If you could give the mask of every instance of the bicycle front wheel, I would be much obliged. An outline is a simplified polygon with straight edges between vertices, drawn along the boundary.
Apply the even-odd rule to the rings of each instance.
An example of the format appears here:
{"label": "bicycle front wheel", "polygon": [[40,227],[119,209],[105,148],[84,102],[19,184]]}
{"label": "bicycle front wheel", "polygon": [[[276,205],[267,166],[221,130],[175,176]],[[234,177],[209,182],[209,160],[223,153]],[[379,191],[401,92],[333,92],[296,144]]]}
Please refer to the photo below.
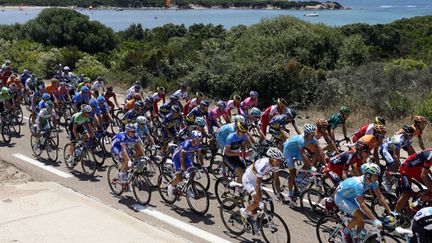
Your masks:
{"label": "bicycle front wheel", "polygon": [[288,227],[285,222],[278,214],[274,213],[270,215],[268,214],[261,218],[260,222],[261,228],[261,232],[265,241],[268,243],[279,242],[290,242],[290,233]]}
{"label": "bicycle front wheel", "polygon": [[138,203],[142,205],[148,205],[151,199],[151,185],[149,181],[145,175],[139,174],[141,175],[136,176],[134,179],[132,186],[134,196]]}
{"label": "bicycle front wheel", "polygon": [[224,200],[223,200],[220,207],[219,206],[220,216],[222,221],[226,229],[231,233],[235,235],[239,236],[245,233],[246,230],[244,226],[245,222],[244,222],[240,213],[240,207],[237,202],[237,201],[232,198],[228,198]]}
{"label": "bicycle front wheel", "polygon": [[50,138],[48,138],[45,145],[45,149],[47,153],[48,157],[51,162],[57,162],[58,158],[58,151],[57,146],[54,140]]}
{"label": "bicycle front wheel", "polygon": [[83,149],[81,156],[81,166],[83,170],[84,174],[91,176],[94,175],[96,170],[97,164],[92,151],[87,149]]}
{"label": "bicycle front wheel", "polygon": [[176,200],[175,198],[170,198],[168,195],[168,186],[171,182],[172,181],[172,177],[171,174],[165,172],[160,174],[158,180],[159,189],[159,193],[161,197],[163,200],[164,201],[169,204],[173,204]]}
{"label": "bicycle front wheel", "polygon": [[326,214],[327,211],[325,206],[324,195],[320,192],[314,189],[308,189],[303,192],[302,193],[300,197],[300,205],[303,212],[308,219],[315,223],[318,221],[321,216]]}
{"label": "bicycle front wheel", "polygon": [[42,153],[42,151],[39,140],[34,134],[31,134],[30,143],[31,141],[31,147],[33,152],[36,157],[39,157]]}
{"label": "bicycle front wheel", "polygon": [[319,220],[316,226],[316,233],[318,240],[320,243],[329,242],[335,242],[333,243],[343,242],[343,239],[341,233],[343,226],[344,225],[340,224],[340,220],[334,217],[330,216],[325,216]]}
{"label": "bicycle front wheel", "polygon": [[123,190],[123,187],[120,181],[120,179],[118,175],[119,173],[119,169],[117,165],[112,165],[108,168],[107,173],[107,180],[110,188],[113,193],[118,196],[122,194]]}
{"label": "bicycle front wheel", "polygon": [[216,180],[214,190],[215,196],[220,205],[224,199],[231,197],[233,197],[235,192],[234,189],[234,188],[229,187],[229,183],[230,181],[228,178],[224,177],[220,177]]}
{"label": "bicycle front wheel", "polygon": [[187,200],[187,202],[191,210],[195,213],[199,215],[203,215],[206,214],[209,208],[209,197],[206,190],[205,189],[201,184],[195,181],[192,181],[188,186],[186,190]]}

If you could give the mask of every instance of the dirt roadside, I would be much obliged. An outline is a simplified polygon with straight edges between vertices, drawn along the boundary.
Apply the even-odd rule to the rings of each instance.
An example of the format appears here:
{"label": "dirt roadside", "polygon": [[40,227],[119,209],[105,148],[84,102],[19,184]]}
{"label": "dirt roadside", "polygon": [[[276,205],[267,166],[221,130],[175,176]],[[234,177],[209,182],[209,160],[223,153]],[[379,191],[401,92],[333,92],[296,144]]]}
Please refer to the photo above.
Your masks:
{"label": "dirt roadside", "polygon": [[23,172],[11,164],[7,162],[3,161],[0,161],[0,186],[6,184],[19,184],[31,181],[31,177],[27,174]]}

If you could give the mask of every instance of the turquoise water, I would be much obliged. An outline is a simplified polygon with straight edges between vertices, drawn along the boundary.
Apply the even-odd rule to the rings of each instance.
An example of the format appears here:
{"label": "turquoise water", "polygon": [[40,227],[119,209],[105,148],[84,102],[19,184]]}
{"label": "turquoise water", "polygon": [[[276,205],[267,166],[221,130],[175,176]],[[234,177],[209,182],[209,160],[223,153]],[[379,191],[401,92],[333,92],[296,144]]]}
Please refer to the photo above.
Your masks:
{"label": "turquoise water", "polygon": [[[195,23],[204,23],[221,24],[227,28],[240,24],[249,25],[257,23],[264,18],[270,18],[282,15],[287,15],[294,16],[309,22],[318,23],[322,23],[333,26],[338,26],[357,22],[374,24],[379,23],[388,23],[401,18],[417,16],[432,15],[432,0],[339,0],[342,5],[354,8],[351,10],[333,10],[317,11],[319,17],[304,17],[304,13],[311,13],[310,11],[292,10],[251,10],[229,9],[184,10],[126,10],[122,11],[106,10],[97,10],[91,11],[84,9],[77,10],[87,15],[93,20],[97,20],[117,31],[127,28],[131,23],[140,23],[146,28],[151,28],[163,25],[169,23],[191,25]],[[26,9],[22,10],[5,10],[0,12],[0,24],[22,23],[37,16],[41,9]]]}

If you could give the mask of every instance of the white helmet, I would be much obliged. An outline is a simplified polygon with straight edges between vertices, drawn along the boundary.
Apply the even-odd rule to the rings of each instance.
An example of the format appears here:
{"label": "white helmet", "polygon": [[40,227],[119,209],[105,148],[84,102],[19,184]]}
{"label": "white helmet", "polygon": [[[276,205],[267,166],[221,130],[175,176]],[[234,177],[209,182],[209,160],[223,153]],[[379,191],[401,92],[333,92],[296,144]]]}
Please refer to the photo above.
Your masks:
{"label": "white helmet", "polygon": [[138,116],[136,120],[137,123],[140,124],[146,124],[146,122],[147,122],[145,117],[143,116]]}
{"label": "white helmet", "polygon": [[284,158],[283,154],[279,149],[274,147],[270,147],[266,153],[267,156],[272,159],[283,160]]}
{"label": "white helmet", "polygon": [[70,71],[70,67],[66,66],[64,66],[63,70],[66,71]]}
{"label": "white helmet", "polygon": [[303,128],[305,134],[309,134],[315,132],[316,132],[316,126],[311,124],[305,124],[304,126],[304,130]]}
{"label": "white helmet", "polygon": [[380,167],[377,164],[373,163],[372,163],[368,162],[370,163],[365,163],[361,166],[361,170],[363,174],[370,173],[368,174],[376,175],[380,175],[381,171]]}
{"label": "white helmet", "polygon": [[239,120],[241,122],[245,122],[245,120],[244,116],[240,115],[235,115],[233,118],[233,120],[236,124]]}

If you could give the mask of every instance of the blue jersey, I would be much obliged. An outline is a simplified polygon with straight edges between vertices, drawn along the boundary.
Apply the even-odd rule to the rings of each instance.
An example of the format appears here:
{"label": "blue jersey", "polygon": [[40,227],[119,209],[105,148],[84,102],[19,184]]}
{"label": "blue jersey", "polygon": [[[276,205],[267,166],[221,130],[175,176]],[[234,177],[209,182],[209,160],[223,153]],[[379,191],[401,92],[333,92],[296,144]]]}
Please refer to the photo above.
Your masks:
{"label": "blue jersey", "polygon": [[162,124],[162,126],[168,128],[172,128],[176,126],[176,125],[181,123],[182,121],[182,116],[178,116],[176,117],[175,118],[174,113],[170,113],[163,119]]}
{"label": "blue jersey", "polygon": [[92,110],[91,114],[90,112],[91,116],[92,121],[93,120],[95,115],[99,117],[101,114],[101,113],[100,109],[97,105],[94,110]]}
{"label": "blue jersey", "polygon": [[136,144],[141,143],[141,142],[140,138],[136,135],[135,135],[132,137],[128,137],[126,133],[127,132],[120,132],[112,138],[112,151],[121,151],[121,147],[122,145],[126,145],[127,147],[131,147],[135,145]]}
{"label": "blue jersey", "polygon": [[247,134],[244,134],[240,136],[235,132],[232,133],[228,135],[225,145],[225,146],[229,146],[230,150],[234,152],[239,152],[242,144],[247,141]]}
{"label": "blue jersey", "polygon": [[180,144],[175,151],[173,155],[173,161],[174,163],[178,163],[180,162],[180,158],[181,152],[185,152],[186,154],[186,158],[188,158],[190,154],[200,150],[202,149],[202,147],[201,142],[199,145],[195,146],[193,144],[191,139],[187,140],[186,140],[181,143]]}
{"label": "blue jersey", "polygon": [[84,95],[81,93],[77,93],[73,96],[72,100],[74,104],[84,103],[88,103],[90,99],[90,96],[86,95]]}
{"label": "blue jersey", "polygon": [[289,153],[296,153],[300,150],[298,149],[304,149],[306,145],[313,144],[317,144],[317,141],[315,137],[311,140],[309,141],[305,141],[303,133],[299,135],[296,135],[289,138],[284,144],[284,148],[283,151],[286,158]]}
{"label": "blue jersey", "polygon": [[41,99],[38,103],[38,108],[37,106],[38,110],[39,110],[43,109],[46,105],[46,101],[42,100]]}
{"label": "blue jersey", "polygon": [[149,131],[147,126],[145,123],[143,127],[140,127],[137,123],[136,125],[136,135],[140,137],[141,138],[147,137],[149,135]]}
{"label": "blue jersey", "polygon": [[204,116],[206,118],[208,114],[208,112],[202,109],[198,106],[194,108],[186,115],[186,121],[193,123],[195,122],[195,118]]}
{"label": "blue jersey", "polygon": [[269,126],[274,129],[279,129],[283,127],[287,124],[287,121],[285,119],[286,116],[284,115],[278,115],[271,119],[270,123],[269,121]]}
{"label": "blue jersey", "polygon": [[98,108],[100,111],[100,113],[105,114],[107,114],[109,111],[106,103],[104,102],[102,106],[98,106]]}
{"label": "blue jersey", "polygon": [[226,146],[225,145],[227,138],[231,133],[235,132],[235,124],[233,123],[228,123],[230,124],[226,124],[220,127],[217,132],[216,139],[219,145],[222,149]]}
{"label": "blue jersey", "polygon": [[130,123],[134,123],[136,120],[139,115],[140,117],[140,114],[134,109],[130,110],[123,116],[122,122],[125,124]]}
{"label": "blue jersey", "polygon": [[348,200],[352,200],[359,196],[364,196],[365,192],[371,189],[373,190],[379,187],[379,182],[377,181],[373,183],[369,184],[365,183],[365,179],[364,176],[359,176],[357,177],[352,177],[347,179],[340,183],[336,190],[336,194],[343,197],[343,198]]}

